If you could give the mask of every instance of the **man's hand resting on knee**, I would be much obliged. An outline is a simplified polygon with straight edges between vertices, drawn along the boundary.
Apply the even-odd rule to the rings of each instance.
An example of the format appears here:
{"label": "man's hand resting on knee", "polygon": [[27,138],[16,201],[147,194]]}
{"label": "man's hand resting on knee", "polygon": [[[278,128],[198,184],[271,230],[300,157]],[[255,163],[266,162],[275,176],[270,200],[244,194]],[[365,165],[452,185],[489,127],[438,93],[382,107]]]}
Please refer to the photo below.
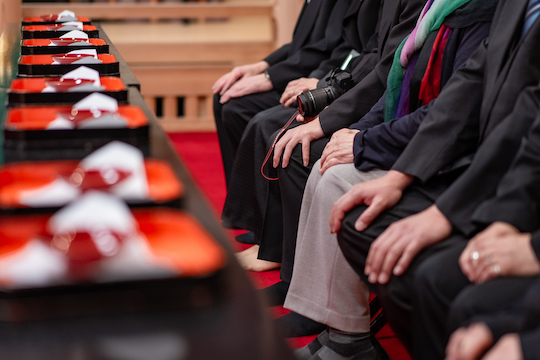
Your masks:
{"label": "man's hand resting on knee", "polygon": [[320,138],[324,137],[324,133],[320,125],[319,121],[312,121],[288,130],[285,133],[277,143],[274,149],[273,166],[275,169],[279,164],[281,156],[282,158],[282,167],[285,168],[288,166],[291,154],[296,145],[300,143],[302,144],[302,153],[304,166],[309,165],[310,147],[311,142]]}
{"label": "man's hand resting on knee", "polygon": [[372,243],[366,260],[365,273],[371,283],[377,283],[384,284],[388,282],[392,274],[399,276],[403,274],[417,254],[423,249],[446,238],[451,234],[452,226],[448,220],[434,204],[424,211],[407,217],[393,223]]}
{"label": "man's hand resting on knee", "polygon": [[273,89],[273,85],[271,81],[263,74],[258,74],[256,75],[243,77],[235,83],[226,91],[222,94],[220,99],[220,103],[224,104],[232,98],[236,98],[256,93],[264,92],[269,91]]}
{"label": "man's hand resting on knee", "polygon": [[312,90],[316,88],[319,81],[319,79],[313,78],[300,78],[295,80],[290,81],[281,96],[280,101],[281,104],[288,107],[292,106],[297,96],[303,92],[308,90]]}
{"label": "man's hand resting on knee", "polygon": [[269,64],[263,60],[259,62],[235,67],[229,72],[220,77],[215,83],[212,87],[214,94],[220,93],[222,95],[237,81],[242,78],[245,77],[263,73],[265,71],[269,68]]}
{"label": "man's hand resting on knee", "polygon": [[330,219],[330,228],[332,233],[336,233],[340,230],[342,221],[346,213],[356,206],[363,204],[369,206],[360,216],[356,221],[355,228],[358,231],[363,231],[382,211],[395,205],[401,198],[403,190],[413,181],[413,176],[408,175],[391,169],[389,172],[380,178],[354,185],[351,189],[337,200],[333,206]]}

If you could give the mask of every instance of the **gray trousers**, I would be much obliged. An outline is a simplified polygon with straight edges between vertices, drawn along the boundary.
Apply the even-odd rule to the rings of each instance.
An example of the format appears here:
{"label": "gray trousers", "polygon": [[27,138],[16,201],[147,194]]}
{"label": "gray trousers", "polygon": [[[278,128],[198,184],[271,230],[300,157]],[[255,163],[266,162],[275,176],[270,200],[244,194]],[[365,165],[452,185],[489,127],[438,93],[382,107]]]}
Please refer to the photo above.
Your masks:
{"label": "gray trousers", "polygon": [[330,234],[329,222],[332,205],[355,184],[383,176],[387,172],[377,169],[367,172],[358,171],[353,164],[342,164],[334,166],[327,170],[324,175],[320,175],[320,159],[314,165],[305,188],[300,216],[293,272],[284,307],[296,312],[311,319],[339,330],[360,333],[370,331],[369,292],[367,287],[345,259],[338,245],[336,234]]}

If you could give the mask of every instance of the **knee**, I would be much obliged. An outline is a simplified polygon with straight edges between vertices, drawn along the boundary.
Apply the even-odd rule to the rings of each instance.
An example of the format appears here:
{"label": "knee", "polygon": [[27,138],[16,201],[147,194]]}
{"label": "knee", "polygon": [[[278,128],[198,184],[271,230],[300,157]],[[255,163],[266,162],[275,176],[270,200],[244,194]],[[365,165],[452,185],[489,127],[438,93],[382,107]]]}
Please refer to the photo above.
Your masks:
{"label": "knee", "polygon": [[360,276],[363,276],[365,262],[372,240],[364,236],[364,234],[357,231],[354,226],[356,220],[366,206],[362,205],[346,214],[342,222],[341,227],[337,235],[338,242],[343,254],[349,263]]}
{"label": "knee", "polygon": [[[339,189],[339,193],[344,193],[348,191],[352,186],[352,184],[346,181],[347,177],[346,174],[351,166],[354,170],[354,165],[350,164],[338,164],[340,165],[335,165],[327,169],[321,177],[320,184],[324,189],[333,190]],[[320,163],[320,160],[317,162]]]}
{"label": "knee", "polygon": [[234,99],[230,99],[227,103],[221,105],[221,120],[224,125],[230,125],[235,122],[236,116],[239,110],[238,103],[237,99],[232,98]]}

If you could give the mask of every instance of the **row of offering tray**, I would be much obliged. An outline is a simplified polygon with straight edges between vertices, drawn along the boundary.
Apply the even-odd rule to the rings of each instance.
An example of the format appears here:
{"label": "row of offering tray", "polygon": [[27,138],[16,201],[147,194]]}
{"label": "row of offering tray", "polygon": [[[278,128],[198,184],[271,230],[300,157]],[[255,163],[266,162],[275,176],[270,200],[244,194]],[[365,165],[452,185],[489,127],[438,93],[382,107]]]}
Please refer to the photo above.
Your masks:
{"label": "row of offering tray", "polygon": [[[151,158],[149,151],[149,118],[140,107],[128,102],[128,94],[139,90],[125,86],[120,77],[118,62],[108,51],[110,44],[100,38],[90,20],[66,11],[59,14],[23,20],[18,77],[11,82],[3,126],[4,165],[0,169],[0,321],[31,321],[51,318],[126,313],[175,311],[180,308],[216,305],[220,297],[220,274],[227,260],[224,250],[191,215],[182,210],[183,185],[167,162]],[[117,64],[113,71],[108,64]]]}

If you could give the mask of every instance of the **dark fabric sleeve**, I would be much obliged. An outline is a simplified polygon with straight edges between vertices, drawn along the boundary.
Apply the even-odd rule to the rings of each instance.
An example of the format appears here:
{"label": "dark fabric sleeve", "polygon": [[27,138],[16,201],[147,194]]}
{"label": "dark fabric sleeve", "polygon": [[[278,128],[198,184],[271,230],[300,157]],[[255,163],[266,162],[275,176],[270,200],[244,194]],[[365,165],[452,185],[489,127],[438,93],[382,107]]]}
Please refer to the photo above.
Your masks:
{"label": "dark fabric sleeve", "polygon": [[[368,74],[350,90],[335,101],[318,115],[322,129],[326,136],[331,136],[335,131],[349,126],[364,116],[380,98],[386,87],[386,79],[392,63],[394,53],[401,42],[413,29],[425,2],[420,0],[401,1],[395,9],[387,10],[393,13],[392,26],[389,33],[379,30],[378,34],[380,47],[369,54],[365,54],[353,71],[353,78],[356,71]],[[381,19],[382,24],[378,29],[384,29],[386,19],[384,14]]]}
{"label": "dark fabric sleeve", "polygon": [[399,119],[394,119],[388,122],[384,122],[363,132],[362,141],[363,146],[361,152],[355,153],[355,165],[359,171],[367,171],[376,168],[387,170],[391,168],[417,130],[418,126],[426,115],[435,100],[429,104],[421,107],[414,112]]}
{"label": "dark fabric sleeve", "polygon": [[343,60],[351,49],[341,48],[340,45],[345,41],[342,36],[343,30],[343,21],[349,5],[349,0],[337,0],[327,23],[323,38],[315,43],[304,46],[286,59],[272,66],[267,70],[273,85],[274,90],[281,92],[285,89],[286,85],[292,80],[307,76],[314,70],[320,66],[322,62],[330,58],[333,51],[338,48],[345,53]]}
{"label": "dark fabric sleeve", "polygon": [[263,60],[267,62],[271,67],[279,62],[283,61],[288,57],[288,53],[291,46],[291,45],[292,44],[288,43],[279,48],[270,54],[265,58]]}
{"label": "dark fabric sleeve", "polygon": [[474,322],[481,321],[485,323],[488,326],[492,333],[494,340],[497,341],[503,336],[508,333],[520,331],[523,327],[524,321],[519,311],[515,310],[516,311],[491,316],[487,316],[476,318]]}
{"label": "dark fabric sleeve", "polygon": [[523,358],[525,360],[537,360],[540,353],[540,326],[534,330],[526,332],[520,334],[520,339],[522,348]]}
{"label": "dark fabric sleeve", "polygon": [[538,259],[540,259],[540,230],[539,232],[538,230],[531,234],[532,235],[531,240],[531,245]]}
{"label": "dark fabric sleeve", "polygon": [[[496,187],[496,191],[493,196],[479,204],[473,204],[474,208],[469,213],[469,207],[460,207],[459,211],[465,213],[459,216],[453,216],[450,220],[460,226],[462,231],[472,230],[463,216],[471,216],[474,223],[486,225],[496,221],[501,221],[509,223],[517,227],[520,231],[530,232],[540,228],[540,116],[536,116],[540,109],[540,86],[527,88],[520,95],[512,113],[497,127],[479,149],[471,166],[464,175],[472,175],[466,177],[467,183],[462,185],[460,179],[447,190],[450,194],[436,201],[445,215],[452,212],[461,204],[453,204],[451,198],[456,191],[460,191],[462,186],[468,185],[470,191],[483,191],[489,187]],[[505,170],[498,176],[490,175],[502,166]],[[478,165],[473,167],[477,161]]]}

